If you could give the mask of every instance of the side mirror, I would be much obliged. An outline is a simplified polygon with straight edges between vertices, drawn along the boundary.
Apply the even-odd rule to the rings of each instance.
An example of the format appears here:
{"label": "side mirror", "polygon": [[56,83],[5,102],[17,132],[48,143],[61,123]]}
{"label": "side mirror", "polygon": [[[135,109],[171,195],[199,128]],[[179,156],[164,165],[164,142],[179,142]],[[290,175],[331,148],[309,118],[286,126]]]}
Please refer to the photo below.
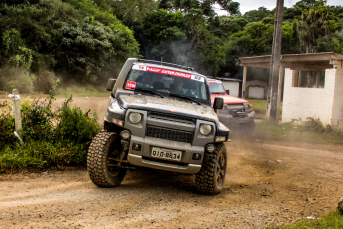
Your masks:
{"label": "side mirror", "polygon": [[110,78],[108,81],[106,88],[108,91],[112,91],[113,88],[116,82],[116,79]]}
{"label": "side mirror", "polygon": [[219,97],[216,97],[214,101],[213,107],[215,111],[218,109],[223,109],[224,103],[224,99]]}
{"label": "side mirror", "polygon": [[230,90],[226,90],[226,92],[229,96],[230,94]]}

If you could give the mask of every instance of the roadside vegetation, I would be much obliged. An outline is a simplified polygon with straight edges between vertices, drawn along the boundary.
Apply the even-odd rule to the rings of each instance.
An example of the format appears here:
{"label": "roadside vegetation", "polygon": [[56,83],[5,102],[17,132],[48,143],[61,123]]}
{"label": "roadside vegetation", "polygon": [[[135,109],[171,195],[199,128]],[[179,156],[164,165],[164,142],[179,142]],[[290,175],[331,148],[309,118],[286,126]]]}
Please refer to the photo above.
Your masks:
{"label": "roadside vegetation", "polygon": [[288,224],[277,227],[267,227],[267,229],[320,229],[327,228],[334,229],[339,229],[343,228],[343,214],[342,214],[338,211],[334,212],[332,212],[329,214],[316,219],[303,219],[294,224]]}
{"label": "roadside vegetation", "polygon": [[[272,124],[265,120],[266,116],[267,100],[248,100],[253,105],[253,109],[255,110],[257,119],[262,119],[262,121],[257,123],[256,124],[255,130],[252,136],[261,139],[278,140],[282,141],[303,142],[311,143],[334,144],[343,144],[343,133],[337,129],[333,129],[330,125],[324,126],[320,120],[309,116],[306,120],[301,120],[296,124],[292,122],[288,123],[284,123],[277,125]],[[281,113],[280,118],[281,120]]]}
{"label": "roadside vegetation", "polygon": [[10,103],[1,103],[0,112],[0,172],[8,172],[31,169],[38,170],[45,170],[53,166],[71,166],[85,165],[88,147],[92,139],[101,129],[99,125],[95,114],[94,118],[89,118],[88,114],[76,107],[70,107],[69,104],[72,100],[72,97],[67,98],[62,106],[53,112],[52,107],[52,103],[55,98],[55,94],[51,93],[45,100],[33,99],[28,98],[22,102],[22,130],[19,134],[23,140],[24,144],[22,145],[19,140],[14,135],[15,125]]}

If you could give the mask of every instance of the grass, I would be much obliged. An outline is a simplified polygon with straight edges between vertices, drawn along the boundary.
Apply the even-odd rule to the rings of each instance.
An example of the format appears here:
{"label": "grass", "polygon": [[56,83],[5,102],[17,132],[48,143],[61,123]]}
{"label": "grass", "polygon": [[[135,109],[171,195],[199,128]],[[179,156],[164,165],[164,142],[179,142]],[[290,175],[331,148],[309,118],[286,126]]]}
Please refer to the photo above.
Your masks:
{"label": "grass", "polygon": [[343,227],[343,214],[337,211],[336,211],[317,219],[303,219],[298,222],[294,224],[288,224],[277,227],[266,227],[269,229],[325,229],[342,229]]}
{"label": "grass", "polygon": [[330,144],[343,144],[343,136],[341,132],[336,130],[332,130],[329,126],[328,128],[323,127],[319,120],[310,119],[302,124],[304,125],[297,125],[290,123],[286,123],[278,125],[271,124],[267,120],[256,124],[255,130],[253,134],[254,137],[259,138],[271,140],[276,140],[294,142],[305,142],[309,143]]}
{"label": "grass", "polygon": [[[260,100],[248,99],[249,103],[252,104],[254,110],[256,114],[255,118],[258,119],[266,119],[267,101],[268,100]],[[281,105],[280,110],[280,121],[281,119],[282,107],[282,103]]]}
{"label": "grass", "polygon": [[252,104],[254,110],[256,114],[255,118],[258,119],[265,119],[266,117],[267,101],[268,100],[257,100],[249,99],[249,103]]}

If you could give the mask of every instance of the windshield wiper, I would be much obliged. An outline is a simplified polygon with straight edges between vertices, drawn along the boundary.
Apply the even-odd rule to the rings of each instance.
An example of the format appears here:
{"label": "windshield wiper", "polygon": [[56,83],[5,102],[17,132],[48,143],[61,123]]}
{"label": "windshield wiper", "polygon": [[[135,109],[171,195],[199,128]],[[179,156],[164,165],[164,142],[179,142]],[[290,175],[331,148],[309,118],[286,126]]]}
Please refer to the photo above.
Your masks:
{"label": "windshield wiper", "polygon": [[153,90],[144,89],[140,88],[136,88],[135,91],[136,92],[137,91],[146,92],[160,96],[162,98],[163,98],[165,97],[161,94]]}
{"label": "windshield wiper", "polygon": [[197,103],[197,104],[202,105],[200,102],[190,97],[181,95],[174,93],[170,93],[169,96],[177,97],[189,100],[190,101]]}

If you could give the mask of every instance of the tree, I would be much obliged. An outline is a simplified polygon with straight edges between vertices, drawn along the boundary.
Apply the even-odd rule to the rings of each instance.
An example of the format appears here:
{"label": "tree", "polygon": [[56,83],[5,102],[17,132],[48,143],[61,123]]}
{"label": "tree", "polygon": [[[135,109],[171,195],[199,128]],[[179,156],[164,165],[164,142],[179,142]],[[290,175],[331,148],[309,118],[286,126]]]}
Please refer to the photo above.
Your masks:
{"label": "tree", "polygon": [[[18,32],[19,36],[22,41],[23,45],[17,45],[16,50],[24,51],[23,46],[26,50],[31,50],[32,56],[32,63],[30,70],[36,72],[40,72],[50,68],[62,74],[68,78],[72,78],[84,83],[95,82],[100,77],[105,77],[107,78],[113,74],[113,69],[116,64],[124,62],[129,57],[138,56],[139,46],[133,35],[132,31],[125,26],[117,19],[113,15],[103,11],[89,0],[70,0],[70,4],[76,4],[75,8],[72,5],[55,0],[41,0],[39,4],[35,4],[29,5],[25,4],[8,6],[3,4],[0,9],[1,14],[0,21],[0,34],[4,35],[8,30],[13,29]],[[0,43],[0,55],[7,60],[12,59],[3,51],[6,50],[6,39]]]}
{"label": "tree", "polygon": [[271,14],[271,11],[264,7],[259,7],[258,10],[252,10],[245,13],[243,17],[248,21],[251,22],[256,22],[260,21],[264,18],[270,16],[274,16],[275,12],[274,14]]}
{"label": "tree", "polygon": [[302,51],[307,53],[314,52],[313,48],[317,39],[324,36],[328,36],[332,31],[329,30],[327,19],[329,15],[329,9],[326,5],[325,6],[326,2],[322,0],[318,0],[320,1],[313,3],[315,4],[308,9],[304,9],[301,17],[298,21],[298,30],[299,38],[301,42],[302,46]]}
{"label": "tree", "polygon": [[218,4],[222,9],[227,11],[228,12],[232,15],[236,15],[240,13],[239,10],[239,5],[241,5],[237,2],[233,2],[232,0],[161,0],[160,3],[159,8],[167,10],[181,11],[187,13],[193,10],[199,9],[202,10],[202,14],[207,16],[212,17],[215,15],[215,11],[213,9],[214,4]]}

